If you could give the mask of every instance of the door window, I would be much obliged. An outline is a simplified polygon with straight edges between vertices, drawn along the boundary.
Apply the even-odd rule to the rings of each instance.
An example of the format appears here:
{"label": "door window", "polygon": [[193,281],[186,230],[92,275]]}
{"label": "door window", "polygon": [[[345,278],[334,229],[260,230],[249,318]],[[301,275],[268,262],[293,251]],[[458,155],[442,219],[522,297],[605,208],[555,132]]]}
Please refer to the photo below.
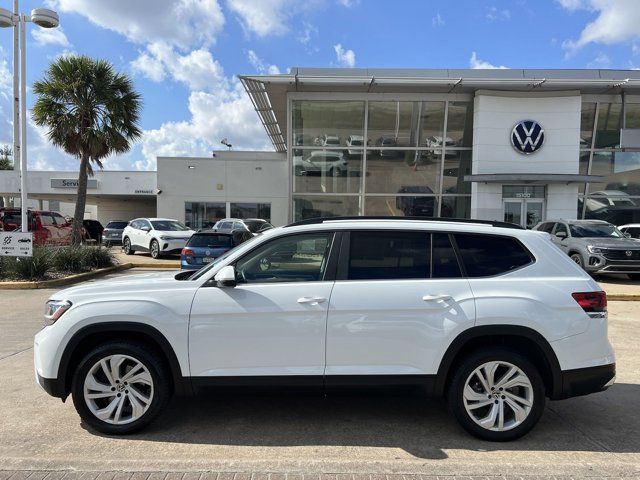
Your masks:
{"label": "door window", "polygon": [[295,235],[279,238],[259,247],[241,259],[236,264],[236,271],[239,283],[309,282],[323,280],[333,237],[333,233],[314,233],[316,234]]}
{"label": "door window", "polygon": [[432,237],[432,278],[460,278],[461,274],[460,267],[448,234],[440,233],[434,233]]}
{"label": "door window", "polygon": [[554,226],[554,223],[552,222],[546,222],[540,226],[539,230],[551,234]]}
{"label": "door window", "polygon": [[568,231],[567,226],[561,223],[556,223],[555,234],[556,234],[559,232],[564,232],[568,237]]}
{"label": "door window", "polygon": [[40,217],[43,226],[51,226],[55,225],[55,221],[52,215],[48,214],[41,214]]}
{"label": "door window", "polygon": [[472,234],[454,234],[455,239],[468,277],[482,277],[499,275],[532,263],[533,258],[520,242],[513,238],[492,235]]}
{"label": "door window", "polygon": [[398,231],[377,232],[361,231],[352,231],[351,235],[349,255],[348,280],[424,279],[429,278],[430,274],[430,235],[426,233]]}

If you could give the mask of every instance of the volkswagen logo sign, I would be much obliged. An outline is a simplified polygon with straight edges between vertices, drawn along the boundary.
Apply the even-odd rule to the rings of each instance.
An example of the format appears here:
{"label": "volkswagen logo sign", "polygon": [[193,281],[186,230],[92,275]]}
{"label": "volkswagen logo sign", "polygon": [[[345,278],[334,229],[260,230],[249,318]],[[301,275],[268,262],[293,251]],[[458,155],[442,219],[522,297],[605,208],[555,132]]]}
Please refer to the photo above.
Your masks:
{"label": "volkswagen logo sign", "polygon": [[544,140],[544,130],[538,122],[531,120],[524,120],[517,123],[513,128],[511,135],[511,141],[514,148],[519,152],[523,154],[530,154],[535,152],[542,147]]}
{"label": "volkswagen logo sign", "polygon": [[627,257],[631,257],[633,254],[634,253],[630,250],[627,250],[625,253]]}

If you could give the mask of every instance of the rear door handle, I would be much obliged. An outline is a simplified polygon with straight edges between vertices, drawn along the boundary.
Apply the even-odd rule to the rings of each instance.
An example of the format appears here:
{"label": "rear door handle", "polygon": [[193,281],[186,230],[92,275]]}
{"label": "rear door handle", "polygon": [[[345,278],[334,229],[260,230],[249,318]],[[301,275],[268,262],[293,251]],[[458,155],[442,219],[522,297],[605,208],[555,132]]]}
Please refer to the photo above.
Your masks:
{"label": "rear door handle", "polygon": [[326,302],[327,299],[323,297],[302,297],[297,300],[298,303],[303,304],[318,305],[318,304]]}
{"label": "rear door handle", "polygon": [[426,295],[422,297],[422,300],[427,302],[432,301],[436,301],[438,302],[447,300],[451,300],[453,298],[449,295]]}

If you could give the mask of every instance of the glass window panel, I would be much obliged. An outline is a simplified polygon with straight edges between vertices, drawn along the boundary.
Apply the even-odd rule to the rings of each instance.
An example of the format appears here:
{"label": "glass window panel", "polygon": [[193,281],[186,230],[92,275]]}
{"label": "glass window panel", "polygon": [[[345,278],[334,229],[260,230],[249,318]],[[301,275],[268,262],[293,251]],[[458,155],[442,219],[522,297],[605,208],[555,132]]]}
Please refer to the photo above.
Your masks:
{"label": "glass window panel", "polygon": [[369,216],[416,216],[433,217],[437,216],[438,209],[437,198],[434,196],[405,196],[400,195],[396,196],[367,196],[365,200],[365,213]]}
{"label": "glass window panel", "polygon": [[271,203],[231,203],[230,206],[231,217],[244,219],[247,218],[259,218],[267,221],[271,220]]}
{"label": "glass window panel", "polygon": [[397,156],[392,157],[387,155],[387,152],[374,152],[370,154],[371,150],[367,150],[367,163],[366,192],[371,193],[403,193],[432,194],[439,191],[439,182],[441,170],[441,156],[432,151],[407,151],[397,152]]}
{"label": "glass window panel", "polygon": [[599,107],[596,131],[595,147],[599,148],[614,147],[619,146],[620,140],[620,135],[622,108],[622,104],[604,103],[600,103]]}
{"label": "glass window panel", "polygon": [[627,103],[625,108],[626,122],[626,128],[631,129],[640,129],[640,103]]}
{"label": "glass window panel", "polygon": [[596,102],[590,102],[586,103],[582,103],[581,118],[580,149],[591,148],[596,106]]}
{"label": "glass window panel", "polygon": [[449,102],[447,126],[447,135],[446,133],[447,142],[451,141],[455,146],[466,147],[472,147],[473,119],[473,102]]}
{"label": "glass window panel", "polygon": [[420,123],[420,133],[419,146],[427,148],[442,148],[443,143],[444,119],[444,112],[445,102],[433,101],[435,102],[423,102],[422,107]]}
{"label": "glass window panel", "polygon": [[[589,151],[581,151],[579,158],[579,174],[583,175],[587,175],[588,173],[590,153]],[[579,193],[583,194],[585,190],[585,183],[580,183],[579,186]]]}
{"label": "glass window panel", "polygon": [[185,225],[191,228],[196,229],[202,228],[205,212],[204,203],[196,202],[185,202]]}
{"label": "glass window panel", "polygon": [[352,142],[354,136],[362,138],[364,126],[364,102],[358,101],[318,101],[304,100],[293,102],[293,140],[294,146],[308,146],[343,147],[347,146],[347,141],[351,136]]}
{"label": "glass window panel", "polygon": [[360,197],[354,196],[341,196],[323,195],[321,196],[294,196],[293,201],[294,212],[293,213],[294,221],[302,220],[310,218],[341,216],[350,216],[361,215],[360,201]]}
{"label": "glass window panel", "polygon": [[363,150],[347,150],[343,151],[329,150],[301,150],[302,155],[293,157],[293,188],[295,193],[357,193],[361,192],[362,176],[362,166]]}
{"label": "glass window panel", "polygon": [[471,204],[471,197],[442,196],[441,201],[441,209],[440,216],[450,218],[471,218],[470,210]]}
{"label": "glass window panel", "polygon": [[467,273],[469,278],[499,275],[531,263],[532,259],[528,251],[514,238],[474,234],[455,234],[454,236]]}
{"label": "glass window panel", "polygon": [[623,195],[640,196],[640,152],[594,152],[592,163],[591,174],[604,176],[603,181],[598,183],[592,183],[589,190],[591,194],[597,191],[615,191],[620,192],[618,196]]}
{"label": "glass window panel", "polygon": [[471,194],[471,183],[464,180],[465,175],[470,175],[471,171],[472,151],[467,151],[445,150],[444,166],[443,170],[442,189],[443,194]]}
{"label": "glass window panel", "polygon": [[417,147],[417,127],[419,120],[420,102],[404,102],[390,101],[388,102],[369,102],[368,121],[368,134],[367,145],[384,148],[403,147]]}
{"label": "glass window panel", "polygon": [[456,255],[452,245],[448,234],[438,233],[434,233],[432,236],[432,278],[458,278],[462,276]]}

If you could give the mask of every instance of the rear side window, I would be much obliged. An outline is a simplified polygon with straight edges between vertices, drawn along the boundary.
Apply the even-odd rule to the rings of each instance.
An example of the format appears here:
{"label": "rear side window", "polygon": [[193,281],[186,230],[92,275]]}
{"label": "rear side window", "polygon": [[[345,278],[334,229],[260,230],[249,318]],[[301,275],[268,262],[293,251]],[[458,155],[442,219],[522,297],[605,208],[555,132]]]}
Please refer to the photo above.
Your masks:
{"label": "rear side window", "polygon": [[348,279],[352,280],[415,279],[427,279],[430,275],[430,235],[426,233],[395,231],[378,232],[360,231],[352,231],[351,236],[349,254]]}
{"label": "rear side window", "polygon": [[127,226],[127,222],[109,222],[106,227],[106,228],[117,229],[123,229]]}
{"label": "rear side window", "polygon": [[485,277],[503,274],[531,263],[533,259],[530,253],[515,238],[478,234],[453,234],[468,277]]}
{"label": "rear side window", "polygon": [[432,237],[432,278],[461,278],[461,274],[460,267],[448,234],[444,233],[434,233]]}

